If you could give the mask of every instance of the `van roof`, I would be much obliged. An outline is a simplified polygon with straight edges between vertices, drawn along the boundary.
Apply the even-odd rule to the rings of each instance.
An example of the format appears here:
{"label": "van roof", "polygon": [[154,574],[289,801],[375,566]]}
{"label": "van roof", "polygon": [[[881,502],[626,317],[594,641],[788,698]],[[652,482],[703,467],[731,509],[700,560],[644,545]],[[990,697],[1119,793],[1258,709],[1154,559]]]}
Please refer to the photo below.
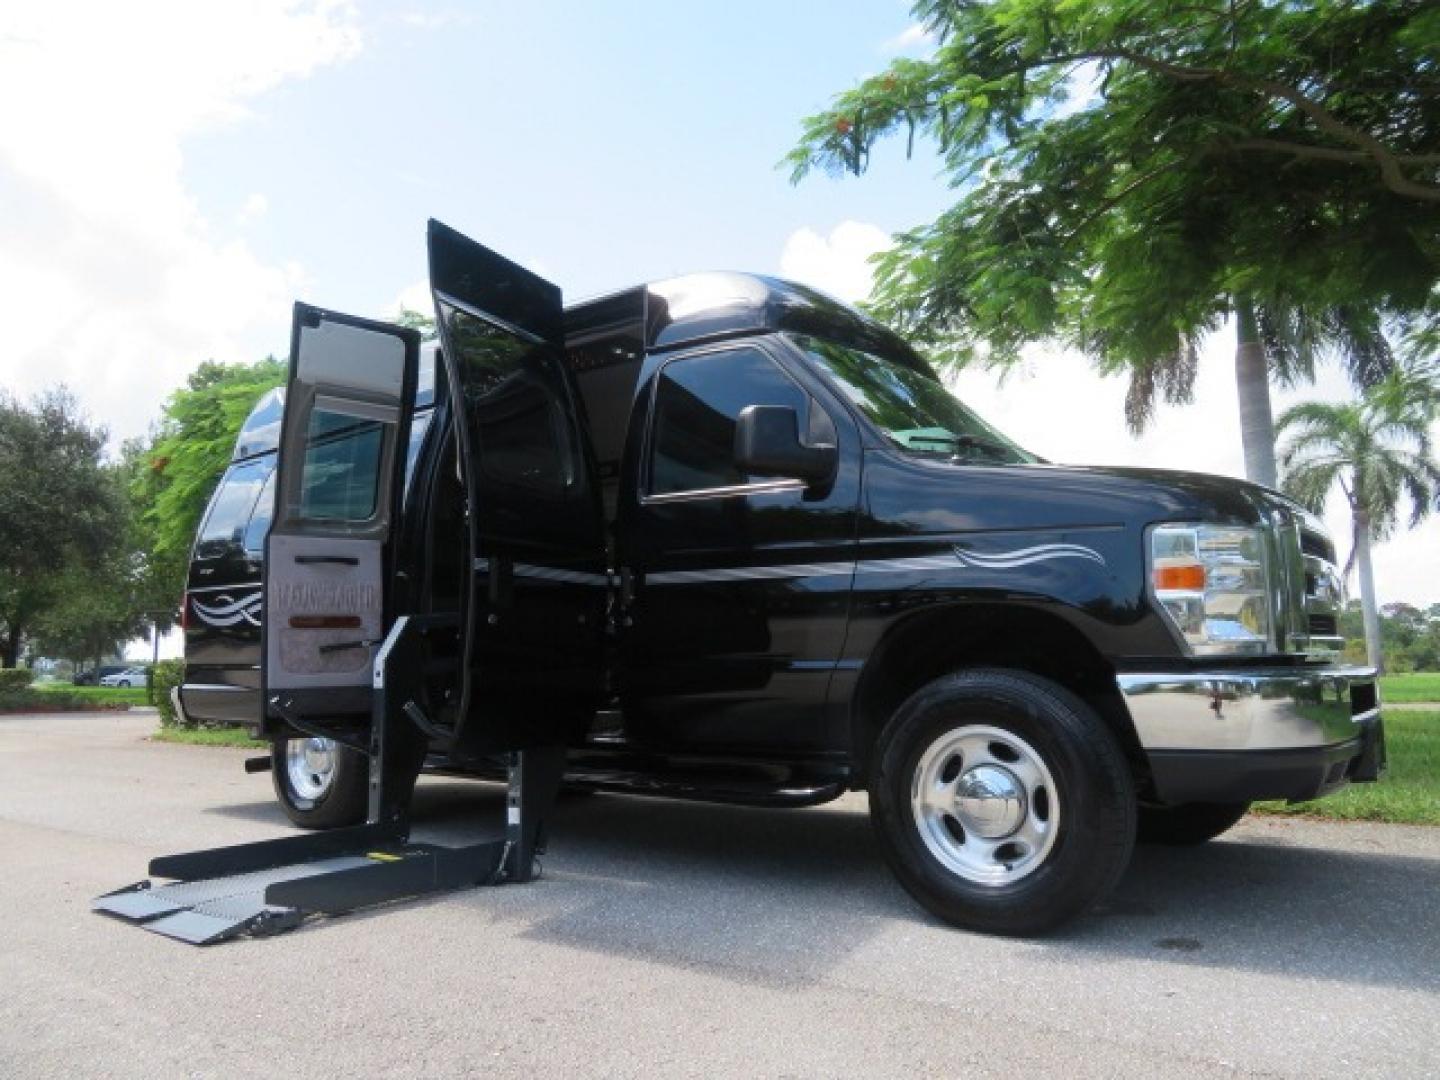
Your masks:
{"label": "van roof", "polygon": [[571,345],[622,330],[628,324],[647,351],[672,349],[709,339],[782,330],[832,338],[909,361],[919,359],[912,348],[894,332],[850,306],[812,287],[766,275],[729,272],[705,272],[671,278],[578,302],[566,309],[566,338]]}
{"label": "van roof", "polygon": [[[709,340],[783,330],[829,338],[922,367],[924,363],[904,339],[856,309],[809,286],[766,275],[730,272],[704,272],[675,277],[579,301],[565,309],[566,344],[578,347],[601,338],[627,337],[641,351],[665,351]],[[247,418],[235,444],[232,461],[274,451],[277,447],[284,400],[284,388],[273,389],[260,398]],[[433,405],[437,341],[422,342],[416,408]]]}

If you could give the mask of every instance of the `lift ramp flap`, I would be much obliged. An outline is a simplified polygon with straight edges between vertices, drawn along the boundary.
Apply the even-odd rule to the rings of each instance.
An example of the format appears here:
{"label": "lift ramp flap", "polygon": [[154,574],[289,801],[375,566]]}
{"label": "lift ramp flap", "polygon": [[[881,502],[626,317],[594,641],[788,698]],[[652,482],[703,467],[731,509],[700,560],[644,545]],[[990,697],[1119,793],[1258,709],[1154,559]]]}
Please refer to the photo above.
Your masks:
{"label": "lift ramp flap", "polygon": [[156,885],[147,879],[94,899],[91,908],[177,940],[204,946],[241,935],[263,936],[298,927],[309,916],[334,915],[434,893],[482,885],[530,881],[535,875],[535,855],[543,850],[542,814],[553,803],[566,759],[562,748],[546,747],[516,752],[510,756],[505,822],[501,836],[455,847],[408,841],[408,823],[404,819],[156,858],[150,864],[149,875],[170,882]]}
{"label": "lift ramp flap", "polygon": [[148,879],[95,899],[93,909],[137,924],[156,933],[194,944],[209,944],[247,933],[260,936],[293,928],[310,915],[332,915],[427,894],[524,877],[509,855],[511,845],[503,838],[458,848],[408,842],[392,828],[365,826],[153,859],[149,872],[156,877],[177,879],[173,883],[153,885]]}

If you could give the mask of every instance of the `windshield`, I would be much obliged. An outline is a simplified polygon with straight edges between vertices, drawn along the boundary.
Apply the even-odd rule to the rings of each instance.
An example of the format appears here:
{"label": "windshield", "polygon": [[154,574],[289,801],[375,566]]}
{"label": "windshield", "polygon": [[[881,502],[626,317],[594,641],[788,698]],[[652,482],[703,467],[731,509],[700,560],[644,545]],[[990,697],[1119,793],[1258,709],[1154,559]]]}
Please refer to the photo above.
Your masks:
{"label": "windshield", "polygon": [[839,390],[895,445],[909,453],[936,455],[972,463],[1031,463],[1039,460],[987,424],[949,392],[937,379],[901,362],[847,346],[796,335],[792,338],[834,383]]}

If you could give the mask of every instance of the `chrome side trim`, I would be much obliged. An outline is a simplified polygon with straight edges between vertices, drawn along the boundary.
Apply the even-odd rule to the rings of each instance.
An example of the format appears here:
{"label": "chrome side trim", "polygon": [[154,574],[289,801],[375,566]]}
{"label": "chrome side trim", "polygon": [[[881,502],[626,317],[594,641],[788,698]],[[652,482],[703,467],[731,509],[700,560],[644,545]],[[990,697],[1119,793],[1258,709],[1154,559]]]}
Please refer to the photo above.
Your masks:
{"label": "chrome side trim", "polygon": [[740,485],[646,495],[641,498],[642,504],[657,504],[797,491],[805,490],[806,482],[796,479],[780,479]]}
{"label": "chrome side trim", "polygon": [[659,572],[646,575],[645,582],[654,585],[715,583],[850,575],[857,565],[852,562],[834,562],[828,563],[761,566]]}
{"label": "chrome side trim", "polygon": [[[1328,667],[1311,670],[1290,668],[1172,673],[1120,673],[1116,681],[1129,709],[1140,744],[1145,750],[1174,750],[1243,751],[1291,749],[1334,745],[1360,736],[1365,720],[1379,711],[1375,669]],[[1360,707],[1355,691],[1366,686],[1365,708]]]}

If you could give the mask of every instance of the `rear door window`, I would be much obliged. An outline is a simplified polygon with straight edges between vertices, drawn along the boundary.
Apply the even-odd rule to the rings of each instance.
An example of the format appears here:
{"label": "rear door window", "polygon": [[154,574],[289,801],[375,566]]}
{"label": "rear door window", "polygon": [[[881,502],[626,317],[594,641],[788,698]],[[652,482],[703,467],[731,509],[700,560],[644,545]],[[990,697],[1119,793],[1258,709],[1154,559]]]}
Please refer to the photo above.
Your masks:
{"label": "rear door window", "polygon": [[309,418],[302,469],[300,499],[296,517],[307,520],[355,523],[367,522],[376,516],[380,486],[384,429],[382,422],[316,404]]}

